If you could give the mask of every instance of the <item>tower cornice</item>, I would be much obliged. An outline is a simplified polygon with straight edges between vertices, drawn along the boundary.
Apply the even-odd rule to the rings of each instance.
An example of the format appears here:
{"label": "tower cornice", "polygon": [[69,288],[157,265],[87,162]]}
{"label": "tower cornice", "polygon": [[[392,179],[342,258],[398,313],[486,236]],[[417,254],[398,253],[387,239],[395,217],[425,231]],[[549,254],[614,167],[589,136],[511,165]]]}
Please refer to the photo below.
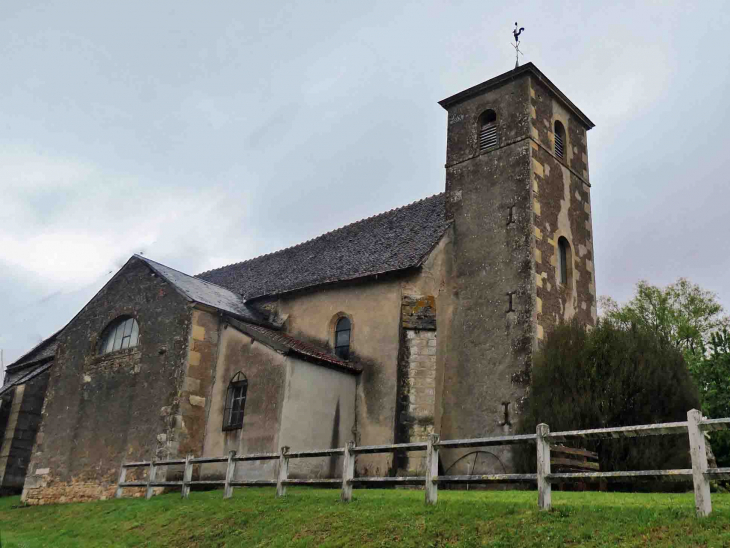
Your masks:
{"label": "tower cornice", "polygon": [[444,109],[448,110],[453,106],[477,95],[482,94],[491,89],[499,87],[517,78],[526,74],[531,74],[540,81],[579,119],[584,123],[587,129],[595,128],[595,124],[556,86],[532,63],[529,62],[525,64],[458,93],[438,102]]}

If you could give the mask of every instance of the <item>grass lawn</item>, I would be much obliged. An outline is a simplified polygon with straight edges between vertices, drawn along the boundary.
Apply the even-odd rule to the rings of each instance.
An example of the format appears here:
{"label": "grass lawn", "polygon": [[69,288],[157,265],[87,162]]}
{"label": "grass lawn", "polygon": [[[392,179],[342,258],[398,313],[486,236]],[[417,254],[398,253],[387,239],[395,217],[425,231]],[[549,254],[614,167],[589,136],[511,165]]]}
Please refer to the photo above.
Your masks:
{"label": "grass lawn", "polygon": [[553,492],[553,511],[547,513],[536,510],[537,492],[509,491],[440,491],[438,506],[426,508],[422,491],[398,490],[355,490],[355,499],[350,505],[339,503],[339,491],[290,487],[286,499],[275,499],[273,488],[237,488],[232,499],[223,501],[221,491],[193,492],[187,501],[176,494],[161,495],[150,500],[132,499],[38,507],[19,507],[19,497],[0,498],[0,527],[3,548],[69,547],[178,547],[379,546],[487,546],[502,547],[579,545],[586,546],[730,546],[730,494],[713,494],[713,514],[704,520],[695,519],[692,494],[646,494]]}

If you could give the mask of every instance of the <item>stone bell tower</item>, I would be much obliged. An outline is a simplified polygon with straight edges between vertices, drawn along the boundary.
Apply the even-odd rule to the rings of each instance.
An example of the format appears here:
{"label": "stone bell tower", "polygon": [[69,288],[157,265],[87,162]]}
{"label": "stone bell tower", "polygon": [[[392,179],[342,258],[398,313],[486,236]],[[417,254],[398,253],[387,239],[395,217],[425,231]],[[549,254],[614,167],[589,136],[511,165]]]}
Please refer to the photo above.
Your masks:
{"label": "stone bell tower", "polygon": [[[447,334],[448,349],[443,378],[440,432],[442,439],[514,434],[518,422],[533,353],[547,333],[560,321],[576,317],[590,326],[596,321],[595,284],[586,132],[595,125],[551,82],[531,62],[439,102],[448,113],[446,176],[447,215],[454,223],[454,278],[452,288],[453,316]],[[509,447],[485,448],[491,453],[481,473],[512,472],[512,455]],[[459,459],[461,452],[444,452],[442,465],[446,468]],[[458,465],[449,473],[464,473]]]}

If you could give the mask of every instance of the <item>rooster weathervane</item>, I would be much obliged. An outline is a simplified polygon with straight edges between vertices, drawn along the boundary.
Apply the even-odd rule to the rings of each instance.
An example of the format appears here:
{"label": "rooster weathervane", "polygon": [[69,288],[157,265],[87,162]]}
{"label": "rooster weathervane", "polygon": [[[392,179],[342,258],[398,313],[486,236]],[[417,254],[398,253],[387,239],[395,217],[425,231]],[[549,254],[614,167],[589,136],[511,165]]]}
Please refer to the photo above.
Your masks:
{"label": "rooster weathervane", "polygon": [[516,55],[516,61],[515,68],[519,67],[519,54],[525,55],[519,48],[520,42],[520,38],[519,40],[520,34],[526,29],[523,27],[518,28],[518,24],[519,23],[515,22],[515,27],[513,31],[513,35],[515,40],[515,44],[511,45],[515,49]]}

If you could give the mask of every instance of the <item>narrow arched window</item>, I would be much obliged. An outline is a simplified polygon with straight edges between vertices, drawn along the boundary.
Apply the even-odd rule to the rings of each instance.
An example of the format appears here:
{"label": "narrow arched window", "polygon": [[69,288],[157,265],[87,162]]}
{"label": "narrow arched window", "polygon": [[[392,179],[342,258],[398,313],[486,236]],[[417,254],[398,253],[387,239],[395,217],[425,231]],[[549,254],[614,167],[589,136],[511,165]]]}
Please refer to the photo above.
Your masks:
{"label": "narrow arched window", "polygon": [[334,345],[335,355],[344,360],[348,360],[350,353],[350,345],[351,323],[348,317],[342,317],[337,322],[335,329],[335,343]]}
{"label": "narrow arched window", "polygon": [[559,158],[563,158],[565,149],[566,141],[566,136],[565,129],[563,125],[560,121],[556,121],[554,125],[555,151],[556,156]]}
{"label": "narrow arched window", "polygon": [[566,238],[561,236],[558,240],[558,255],[560,284],[568,284],[569,266],[569,262],[571,259],[570,246]]}
{"label": "narrow arched window", "polygon": [[479,150],[486,150],[498,145],[497,120],[496,111],[489,109],[480,116],[479,123]]}
{"label": "narrow arched window", "polygon": [[99,347],[99,354],[105,354],[122,349],[132,348],[138,345],[139,331],[138,325],[135,319],[130,317],[121,317],[110,323],[105,330],[102,336],[102,341]]}
{"label": "narrow arched window", "polygon": [[248,383],[246,377],[242,372],[237,372],[231,380],[227,389],[226,402],[224,412],[223,429],[228,430],[241,429],[243,425],[244,412]]}

